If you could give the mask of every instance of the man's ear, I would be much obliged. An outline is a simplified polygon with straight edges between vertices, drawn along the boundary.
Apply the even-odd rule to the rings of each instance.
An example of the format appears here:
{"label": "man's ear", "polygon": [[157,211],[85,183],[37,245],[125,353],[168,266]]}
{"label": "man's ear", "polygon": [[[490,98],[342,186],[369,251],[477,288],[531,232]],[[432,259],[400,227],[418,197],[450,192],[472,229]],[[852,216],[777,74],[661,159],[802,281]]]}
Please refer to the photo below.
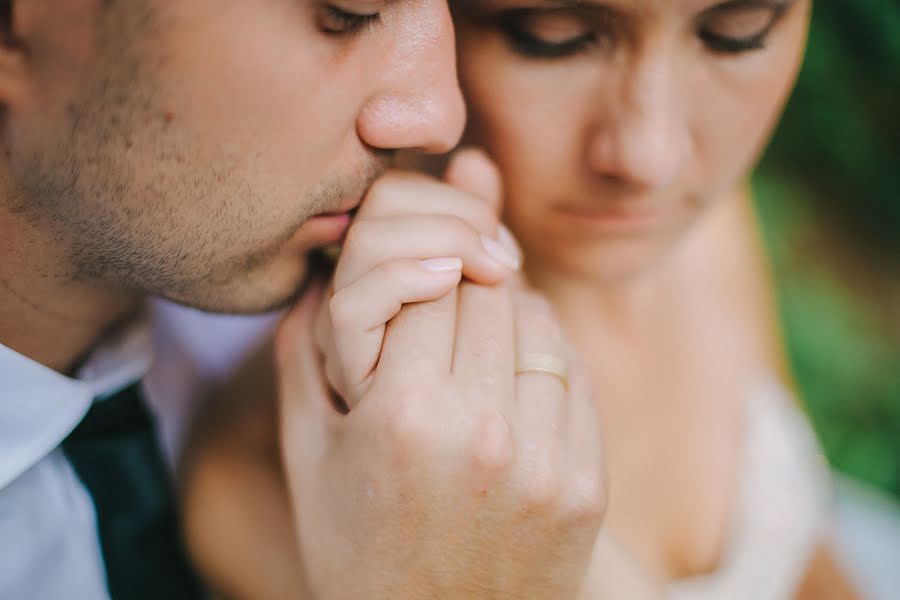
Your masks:
{"label": "man's ear", "polygon": [[7,109],[18,104],[27,91],[29,78],[28,67],[28,49],[21,32],[23,21],[27,21],[28,3],[20,0],[0,0],[0,106]]}

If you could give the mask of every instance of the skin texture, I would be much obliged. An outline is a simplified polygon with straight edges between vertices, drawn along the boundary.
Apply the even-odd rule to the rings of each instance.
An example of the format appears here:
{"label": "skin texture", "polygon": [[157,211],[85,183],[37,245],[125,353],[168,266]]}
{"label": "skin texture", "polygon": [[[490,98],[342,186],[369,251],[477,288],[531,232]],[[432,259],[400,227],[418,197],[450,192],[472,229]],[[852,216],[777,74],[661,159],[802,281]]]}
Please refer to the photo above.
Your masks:
{"label": "skin texture", "polygon": [[[371,185],[395,149],[447,151],[459,141],[463,110],[454,70],[455,53],[447,3],[435,0],[308,2],[75,2],[64,5],[26,0],[12,3],[0,56],[0,98],[5,110],[1,235],[4,255],[0,341],[25,355],[65,372],[148,293],[205,309],[254,312],[288,304],[304,290],[309,250],[347,238],[344,263],[357,266],[345,274],[348,289],[379,267],[365,260],[399,236],[388,226],[400,217],[384,214],[374,226],[362,218],[348,233],[349,211],[386,184]],[[277,341],[282,453],[289,462],[290,503],[273,501],[268,509],[289,508],[302,535],[311,588],[323,598],[530,597],[559,599],[575,596],[586,571],[605,504],[596,420],[575,415],[593,410],[584,386],[567,390],[552,376],[532,377],[539,385],[517,388],[514,359],[517,350],[563,352],[546,301],[522,304],[508,285],[497,285],[521,259],[499,236],[494,209],[477,225],[451,214],[424,215],[425,246],[414,259],[456,259],[458,266],[435,304],[400,310],[402,302],[436,296],[419,289],[394,301],[391,326],[383,328],[384,351],[359,409],[336,438],[331,405],[322,381],[310,319],[318,296],[305,295],[281,329]],[[351,475],[363,472],[383,495],[367,496]],[[546,444],[571,419],[580,433]],[[354,560],[363,566],[352,581],[343,577],[344,566]],[[525,344],[515,328],[546,334]],[[463,273],[471,279],[460,292],[458,312],[455,287]],[[506,549],[508,533],[521,532],[522,543]],[[334,318],[356,335],[348,312]],[[439,394],[444,413],[424,410]],[[429,205],[413,192],[403,203]],[[364,535],[368,526],[397,536]],[[512,433],[529,443],[515,448]],[[497,183],[482,195],[500,192]]]}
{"label": "skin texture", "polygon": [[[470,139],[486,147],[506,176],[509,198],[505,218],[523,245],[532,269],[564,273],[569,277],[608,283],[643,274],[666,259],[704,213],[740,185],[769,137],[795,79],[804,46],[809,2],[799,1],[774,25],[763,50],[730,55],[714,53],[697,35],[704,28],[741,37],[759,32],[773,17],[771,8],[734,10],[714,18],[702,13],[720,3],[708,0],[583,2],[581,9],[540,12],[535,8],[555,4],[520,0],[490,0],[483,2],[462,2],[457,12],[460,47],[460,77],[470,110]],[[509,27],[555,42],[592,32],[597,41],[574,54],[557,58],[531,58],[517,51],[510,39]],[[509,11],[530,8],[529,16],[510,22]]]}
{"label": "skin texture", "polygon": [[[380,23],[353,33],[333,31],[344,24],[329,13],[325,2],[253,2],[198,0],[174,3],[78,0],[61,7],[50,1],[12,2],[0,65],[4,156],[0,186],[0,223],[4,253],[14,258],[2,267],[2,313],[21,316],[30,311],[28,335],[4,324],[0,340],[64,371],[107,327],[132,310],[137,298],[151,293],[204,309],[252,313],[286,305],[302,291],[307,273],[306,254],[313,248],[339,240],[348,218],[311,219],[319,214],[345,212],[355,206],[397,148],[448,151],[459,139],[464,113],[454,74],[454,39],[445,1],[405,0],[389,4],[367,0],[344,1],[344,10],[379,13]],[[57,336],[57,348],[27,341],[48,317]]]}
{"label": "skin texture", "polygon": [[[662,581],[707,573],[717,569],[727,542],[739,478],[745,394],[766,374],[785,374],[769,277],[749,206],[747,177],[777,122],[796,77],[805,44],[811,2],[588,1],[573,9],[562,2],[488,0],[456,4],[460,78],[470,113],[467,139],[486,147],[504,173],[508,194],[504,217],[523,247],[529,279],[553,300],[593,379],[610,476],[611,502],[603,529],[622,543],[622,551]],[[824,546],[812,563],[800,597],[806,597],[813,581],[842,581]],[[558,43],[587,38],[574,52],[534,57],[535,42]],[[757,38],[752,48],[728,53],[710,39]],[[848,586],[842,584],[838,597],[853,597]]]}
{"label": "skin texture", "polygon": [[[289,303],[304,287],[307,251],[335,240],[343,225],[340,219],[309,221],[315,214],[346,211],[354,205],[396,148],[444,151],[455,145],[463,117],[453,75],[453,45],[445,3],[420,0],[391,3],[349,2],[355,10],[382,8],[382,24],[340,41],[322,31],[321,3],[184,1],[180,3],[75,1],[65,4],[34,0],[14,3],[0,58],[0,100],[3,104],[2,239],[2,342],[67,372],[104,331],[133,309],[138,299],[151,292],[201,308],[253,312]],[[668,185],[683,165],[669,163],[670,152],[648,153],[656,158],[643,165],[644,150],[667,146],[664,142],[628,143],[614,136],[591,146],[591,165],[613,183],[633,176],[622,165],[648,169],[638,191]],[[610,250],[612,275],[630,271],[632,248]],[[670,238],[690,221],[679,200],[666,230]],[[712,170],[685,184],[683,197],[711,199],[699,184]],[[512,180],[524,176],[501,148],[493,149]],[[565,561],[549,571],[556,582],[573,587]],[[501,525],[522,497],[513,494],[494,516]],[[662,129],[679,120],[656,108],[646,111]],[[546,434],[547,421],[534,412],[530,424],[536,433]],[[525,573],[540,573],[552,558],[534,560]],[[435,431],[423,426],[415,440],[433,443]],[[546,509],[549,525],[540,533],[552,536],[558,515]],[[587,512],[594,527],[600,518],[596,498]],[[652,87],[638,99],[671,97]],[[499,565],[470,557],[473,566],[486,570]],[[560,597],[551,585],[538,581],[546,597]],[[526,501],[536,488],[533,475],[524,487]],[[440,563],[441,549],[418,557]],[[638,83],[668,81],[668,77],[637,77]],[[479,543],[503,539],[484,534]],[[531,581],[518,582],[523,595]],[[632,106],[626,101],[609,114]],[[638,131],[658,131],[645,123]],[[449,411],[457,398],[445,398]],[[295,444],[309,438],[289,436]]]}
{"label": "skin texture", "polygon": [[[725,547],[738,479],[744,395],[763,373],[785,376],[770,281],[749,206],[746,180],[783,107],[802,57],[810,3],[801,0],[788,5],[737,3],[727,10],[714,0],[583,2],[580,9],[549,13],[538,9],[564,4],[531,0],[456,2],[462,84],[471,108],[468,140],[484,145],[498,162],[507,186],[505,217],[526,251],[526,271],[535,284],[551,296],[592,376],[610,476],[610,505],[595,557],[612,557],[601,565],[593,563],[583,597],[638,597],[621,591],[635,585],[652,598],[653,582],[709,573],[718,567]],[[510,36],[510,11],[517,11],[516,28],[558,42],[591,33],[594,44],[566,57],[534,59],[515,51],[521,35]],[[827,587],[842,599],[854,597],[824,545],[813,559],[797,597],[806,598]],[[711,50],[706,33],[743,38],[768,28],[764,47],[734,55]],[[206,555],[220,573],[232,573],[241,559],[214,552]],[[215,525],[195,530],[197,546],[213,547]],[[208,484],[213,490],[237,488],[227,475]],[[622,575],[623,588],[602,588]]]}

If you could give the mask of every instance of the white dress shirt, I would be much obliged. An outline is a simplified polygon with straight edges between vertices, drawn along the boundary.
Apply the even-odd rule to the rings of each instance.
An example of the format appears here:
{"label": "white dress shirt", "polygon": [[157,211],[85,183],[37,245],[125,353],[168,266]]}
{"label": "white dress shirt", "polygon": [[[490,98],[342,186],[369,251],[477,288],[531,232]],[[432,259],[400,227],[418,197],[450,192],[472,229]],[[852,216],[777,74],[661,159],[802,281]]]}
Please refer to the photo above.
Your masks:
{"label": "white dress shirt", "polygon": [[94,353],[75,379],[64,376],[0,345],[0,600],[106,600],[108,596],[93,503],[59,446],[81,421],[95,399],[111,395],[141,378],[149,367],[152,359],[151,337],[145,324],[129,330]]}

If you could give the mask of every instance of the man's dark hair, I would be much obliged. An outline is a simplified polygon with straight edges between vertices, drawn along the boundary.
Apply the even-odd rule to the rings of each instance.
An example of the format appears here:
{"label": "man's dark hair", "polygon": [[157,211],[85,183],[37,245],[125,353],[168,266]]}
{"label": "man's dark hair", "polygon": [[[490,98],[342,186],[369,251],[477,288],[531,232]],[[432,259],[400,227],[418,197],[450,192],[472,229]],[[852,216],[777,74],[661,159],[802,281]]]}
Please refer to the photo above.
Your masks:
{"label": "man's dark hair", "polygon": [[0,43],[6,44],[12,41],[12,0],[0,0]]}

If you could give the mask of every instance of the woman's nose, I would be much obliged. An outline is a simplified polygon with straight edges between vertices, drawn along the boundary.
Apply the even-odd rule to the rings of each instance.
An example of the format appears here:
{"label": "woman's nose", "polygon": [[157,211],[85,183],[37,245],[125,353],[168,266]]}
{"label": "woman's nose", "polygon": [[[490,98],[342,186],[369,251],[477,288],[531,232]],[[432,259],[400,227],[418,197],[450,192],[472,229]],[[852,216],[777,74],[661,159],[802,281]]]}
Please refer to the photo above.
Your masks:
{"label": "woman's nose", "polygon": [[604,114],[591,138],[588,154],[590,168],[599,175],[638,187],[654,189],[666,187],[675,179],[688,160],[691,150],[690,132],[686,112],[682,109],[674,74],[668,60],[661,58],[633,66],[607,96],[609,104],[603,108]]}

